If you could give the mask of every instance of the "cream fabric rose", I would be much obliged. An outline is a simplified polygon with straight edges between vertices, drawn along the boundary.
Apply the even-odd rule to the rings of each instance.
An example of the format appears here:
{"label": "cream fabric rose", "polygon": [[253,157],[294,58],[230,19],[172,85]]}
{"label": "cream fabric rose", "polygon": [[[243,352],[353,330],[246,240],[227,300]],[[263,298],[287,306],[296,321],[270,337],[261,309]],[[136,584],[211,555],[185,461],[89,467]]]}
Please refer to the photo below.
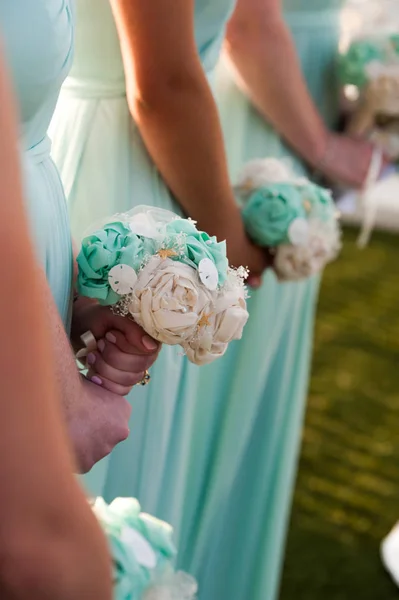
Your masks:
{"label": "cream fabric rose", "polygon": [[325,239],[316,236],[311,238],[309,244],[305,246],[282,245],[277,248],[274,263],[274,269],[277,276],[280,281],[294,281],[304,279],[322,271],[326,265],[336,257],[336,253],[332,251]]}
{"label": "cream fabric rose", "polygon": [[273,158],[261,158],[249,161],[242,170],[239,176],[236,186],[236,190],[244,194],[255,189],[274,183],[286,183],[295,179],[289,167],[283,161]]}
{"label": "cream fabric rose", "polygon": [[204,311],[200,319],[196,336],[184,346],[185,351],[190,361],[198,365],[202,365],[210,363],[219,358],[226,352],[228,345],[231,341],[241,339],[243,330],[249,316],[246,307],[244,288],[237,287],[228,291],[222,289],[219,293],[214,305],[212,312],[208,313]]}
{"label": "cream fabric rose", "polygon": [[167,258],[163,259],[154,255],[139,274],[130,305],[129,310],[134,319],[150,336],[163,343],[170,345],[183,344],[185,340],[191,340],[197,332],[197,324],[204,312],[212,312],[216,293],[209,290],[200,282],[197,271],[191,267],[180,262]]}
{"label": "cream fabric rose", "polygon": [[313,256],[313,253],[308,246],[296,246],[285,244],[278,247],[275,256],[273,267],[278,279],[281,281],[296,281],[310,277],[317,272],[316,263]]}
{"label": "cream fabric rose", "polygon": [[311,219],[309,222],[309,234],[307,243],[303,245],[284,244],[277,247],[274,258],[273,267],[279,281],[296,281],[307,278],[322,271],[327,264],[336,258],[341,248],[341,232],[335,220],[324,222],[318,219]]}

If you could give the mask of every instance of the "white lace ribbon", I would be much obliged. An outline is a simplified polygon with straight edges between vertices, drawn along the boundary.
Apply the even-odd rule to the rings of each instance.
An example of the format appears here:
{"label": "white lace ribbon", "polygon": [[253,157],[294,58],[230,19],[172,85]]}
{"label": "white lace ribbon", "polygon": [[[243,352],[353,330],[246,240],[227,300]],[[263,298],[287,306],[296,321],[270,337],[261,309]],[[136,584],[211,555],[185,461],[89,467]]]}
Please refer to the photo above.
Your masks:
{"label": "white lace ribbon", "polygon": [[80,338],[83,344],[83,348],[76,353],[75,357],[85,368],[86,364],[86,360],[89,353],[95,351],[97,348],[97,341],[91,331],[88,331],[80,336]]}
{"label": "white lace ribbon", "polygon": [[362,218],[361,230],[357,241],[359,248],[364,248],[368,243],[375,223],[377,211],[378,209],[377,204],[371,192],[373,187],[377,182],[381,171],[383,160],[383,153],[381,149],[377,147],[375,147],[372,155],[368,172],[364,183],[363,188],[358,197]]}

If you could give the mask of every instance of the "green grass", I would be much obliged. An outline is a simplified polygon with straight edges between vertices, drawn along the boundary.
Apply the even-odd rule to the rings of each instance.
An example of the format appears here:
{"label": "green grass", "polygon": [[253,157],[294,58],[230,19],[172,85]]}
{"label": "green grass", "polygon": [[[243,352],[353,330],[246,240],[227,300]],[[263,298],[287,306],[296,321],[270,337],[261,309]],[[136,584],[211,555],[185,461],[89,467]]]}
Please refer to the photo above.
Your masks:
{"label": "green grass", "polygon": [[375,232],[368,249],[357,250],[355,232],[349,229],[345,234],[345,245],[341,258],[326,270],[320,297],[314,349],[313,371],[298,479],[297,483],[280,600],[398,600],[399,593],[381,566],[379,555],[380,541],[399,518],[399,236]]}

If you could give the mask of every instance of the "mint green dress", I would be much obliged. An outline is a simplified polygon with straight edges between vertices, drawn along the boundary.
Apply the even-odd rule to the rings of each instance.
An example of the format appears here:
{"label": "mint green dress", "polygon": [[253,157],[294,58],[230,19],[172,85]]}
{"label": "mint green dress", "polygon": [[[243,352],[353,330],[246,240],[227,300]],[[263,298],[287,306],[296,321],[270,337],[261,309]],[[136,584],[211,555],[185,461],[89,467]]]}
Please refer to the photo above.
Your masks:
{"label": "mint green dress", "polygon": [[[140,133],[129,112],[126,100],[124,73],[118,38],[110,7],[109,0],[75,0],[76,16],[75,57],[71,72],[63,88],[50,131],[53,144],[53,155],[61,174],[68,201],[73,236],[78,240],[95,221],[141,204],[149,204],[180,212],[179,206],[171,196],[144,145]],[[196,405],[199,400],[196,384],[200,369],[188,362],[177,347],[164,347],[157,362],[151,370],[151,384],[144,388],[136,387],[130,395],[133,407],[130,426],[131,434],[128,440],[115,449],[111,456],[100,462],[84,480],[90,494],[103,496],[109,501],[118,496],[133,496],[138,498],[145,511],[160,516],[167,515],[178,533],[185,500],[187,482],[191,469],[189,460]],[[233,0],[195,0],[195,35],[199,54],[206,73],[211,78],[218,59],[226,22],[233,6]]]}
{"label": "mint green dress", "polygon": [[[199,579],[201,598],[215,600],[222,597],[231,600],[275,600],[278,596],[285,543],[300,446],[310,367],[314,319],[319,283],[319,278],[299,283],[278,283],[273,273],[268,273],[260,290],[251,293],[249,304],[250,318],[240,344],[231,348],[227,356],[201,373],[198,391],[203,403],[197,405],[197,423],[192,442],[192,476],[187,493],[185,518],[182,529],[189,534],[179,542],[183,565],[191,568]],[[338,116],[335,62],[338,46],[341,0],[283,0],[285,19],[291,30],[308,88],[319,110],[330,127],[336,126]],[[245,162],[251,159],[269,156],[288,159],[298,174],[305,173],[305,167],[235,85],[230,72],[222,60],[217,72],[215,89],[223,127],[231,177],[234,182]],[[204,437],[208,445],[204,452]]]}
{"label": "mint green dress", "polygon": [[29,213],[32,233],[38,257],[46,273],[49,284],[63,322],[67,326],[69,321],[72,275],[72,253],[68,215],[62,185],[56,168],[50,157],[50,142],[46,134],[54,110],[61,85],[66,76],[72,60],[73,34],[72,8],[69,0],[0,0],[0,35],[14,86],[19,109],[23,174],[27,207]]}
{"label": "mint green dress", "polygon": [[[226,356],[212,365],[200,369],[188,363],[175,348],[165,347],[152,370],[152,382],[145,388],[132,390],[131,399],[133,406],[130,438],[94,469],[86,480],[90,492],[104,495],[108,501],[119,495],[136,496],[145,510],[173,524],[179,549],[178,565],[199,579],[199,600],[275,600],[277,592],[298,453],[308,380],[314,315],[319,280],[296,284],[279,285],[270,272],[261,290],[251,295],[249,321],[242,341],[232,344]],[[125,94],[124,77],[118,42],[108,0],[77,0],[77,44],[75,64],[62,92],[52,129],[54,155],[65,183],[74,233],[80,237],[89,225],[100,218],[145,203],[178,211],[144,146],[139,131],[129,114]],[[302,1],[285,5],[312,94],[326,118],[335,117],[334,85],[330,76],[337,43],[339,3],[314,2],[328,9],[304,11]],[[273,131],[259,118],[235,87],[219,74],[216,82],[222,118],[226,125],[226,140],[232,176],[246,160],[259,155],[291,155]],[[199,54],[212,83],[225,22],[232,7],[230,0],[195,0],[195,31]],[[304,170],[299,161],[293,157],[297,170]]]}

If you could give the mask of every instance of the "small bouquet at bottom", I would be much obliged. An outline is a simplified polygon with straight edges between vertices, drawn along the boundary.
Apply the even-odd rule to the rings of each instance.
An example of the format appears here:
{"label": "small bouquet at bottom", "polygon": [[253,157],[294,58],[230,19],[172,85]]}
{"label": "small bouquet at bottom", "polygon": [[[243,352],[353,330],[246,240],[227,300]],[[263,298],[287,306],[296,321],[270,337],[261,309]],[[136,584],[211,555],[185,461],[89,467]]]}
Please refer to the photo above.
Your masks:
{"label": "small bouquet at bottom", "polygon": [[190,361],[198,365],[207,364],[222,356],[232,340],[240,339],[247,319],[245,280],[248,274],[245,268],[234,269],[229,267],[226,252],[226,244],[197,229],[193,220],[181,218],[166,210],[140,206],[125,214],[118,214],[83,240],[78,259],[78,291],[80,295],[97,299],[102,305],[109,305],[116,314],[132,318],[152,337],[162,343],[181,346]]}
{"label": "small bouquet at bottom", "polygon": [[242,204],[242,215],[248,233],[255,243],[263,247],[268,247],[274,255],[273,267],[279,281],[293,281],[307,278],[319,272],[338,255],[341,245],[340,239],[341,234],[338,222],[338,215],[330,191],[314,184],[305,178],[297,178],[283,162],[271,158],[250,161],[244,168],[235,189]]}
{"label": "small bouquet at bottom", "polygon": [[172,541],[172,528],[167,524],[142,512],[139,503],[134,498],[118,498],[108,506],[102,498],[97,498],[93,504],[93,509],[107,537],[113,564],[114,600],[195,600],[197,592],[197,583],[192,577],[183,572],[174,572],[173,563],[177,552]]}

